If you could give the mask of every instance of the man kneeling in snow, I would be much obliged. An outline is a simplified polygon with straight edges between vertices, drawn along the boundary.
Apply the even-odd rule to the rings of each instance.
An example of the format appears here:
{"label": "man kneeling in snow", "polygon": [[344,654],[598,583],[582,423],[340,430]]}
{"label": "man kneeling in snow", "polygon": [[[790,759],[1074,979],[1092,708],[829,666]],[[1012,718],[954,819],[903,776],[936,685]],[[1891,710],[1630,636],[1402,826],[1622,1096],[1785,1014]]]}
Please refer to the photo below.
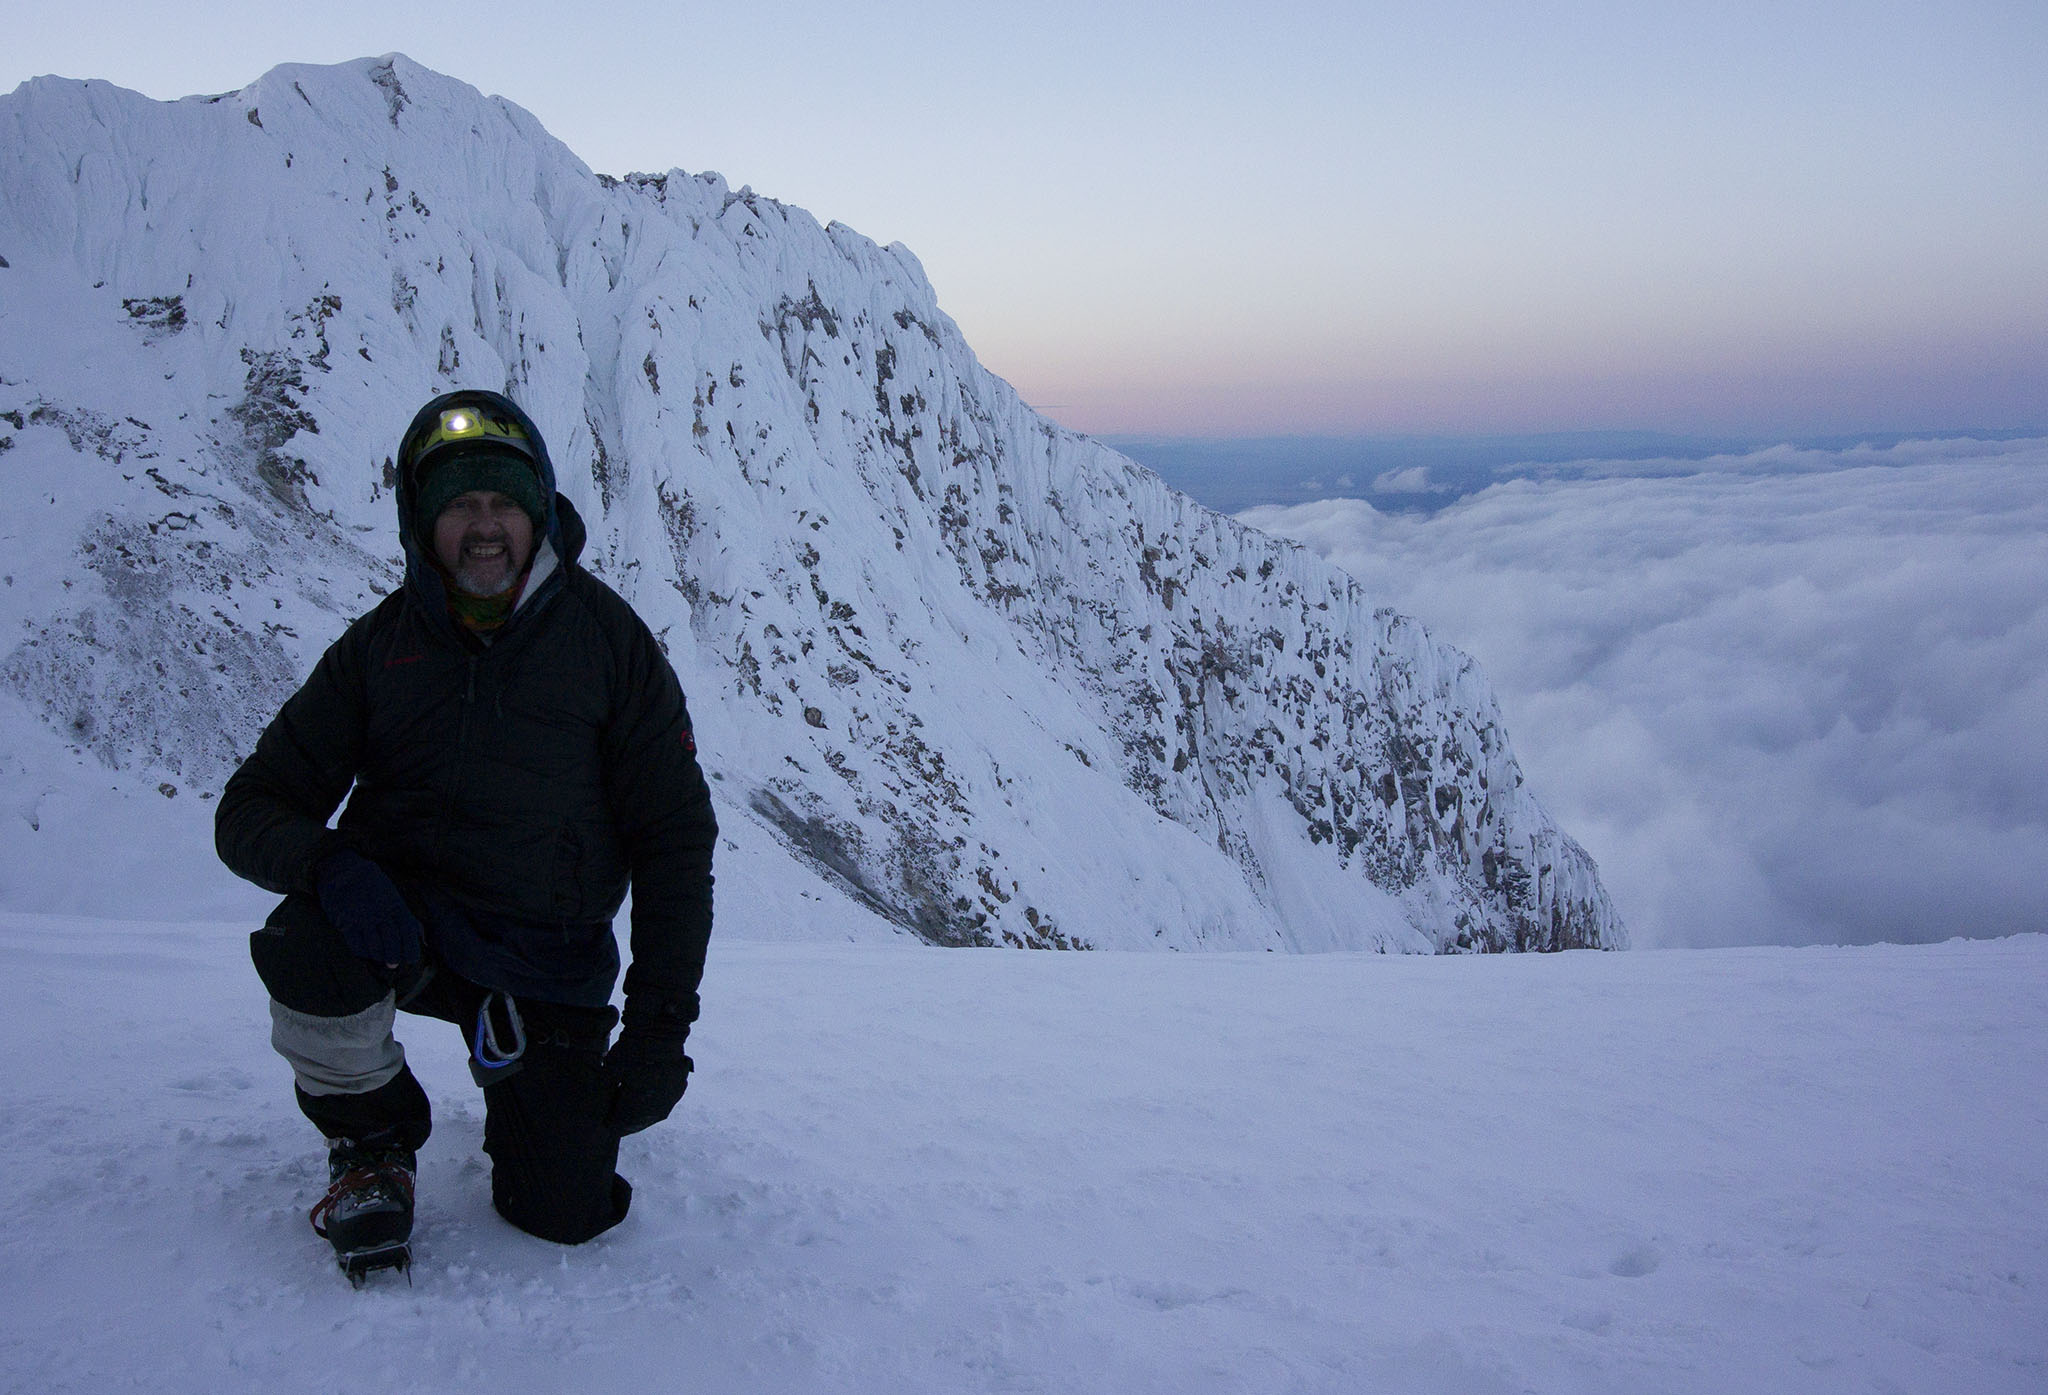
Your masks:
{"label": "man kneeling in snow", "polygon": [[[397,456],[398,529],[407,564],[404,586],[347,628],[227,784],[216,815],[217,850],[233,872],[286,897],[250,942],[255,965],[272,997],[273,1043],[293,1067],[299,1105],[330,1142],[330,1190],[312,1215],[350,1275],[409,1262],[415,1153],[430,1134],[429,1102],[392,1033],[397,1009],[450,1020],[463,1028],[484,1098],[494,1206],[512,1224],[546,1239],[579,1244],[624,1218],[632,1189],[615,1171],[620,1137],[664,1120],[684,1092],[692,1063],[684,1051],[710,936],[715,823],[680,684],[647,627],[622,599],[576,563],[586,535],[530,418],[498,393],[461,391],[428,402],[403,436]],[[622,1033],[609,1047],[620,958],[611,923],[631,883],[633,909]]]}

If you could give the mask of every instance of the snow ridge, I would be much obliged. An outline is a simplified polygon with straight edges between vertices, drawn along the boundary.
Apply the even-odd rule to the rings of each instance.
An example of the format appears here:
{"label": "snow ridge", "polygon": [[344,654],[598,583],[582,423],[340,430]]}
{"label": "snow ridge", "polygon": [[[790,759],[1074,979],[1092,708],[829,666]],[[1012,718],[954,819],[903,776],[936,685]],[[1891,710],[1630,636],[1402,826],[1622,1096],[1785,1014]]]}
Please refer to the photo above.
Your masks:
{"label": "snow ridge", "polygon": [[281,66],[238,93],[161,104],[103,83],[36,79],[0,102],[0,436],[17,507],[0,607],[0,683],[72,745],[133,784],[210,791],[343,622],[398,582],[390,451],[420,400],[459,385],[505,389],[538,420],[593,538],[585,561],[630,599],[662,638],[689,691],[722,815],[760,821],[797,857],[924,941],[1044,947],[1546,949],[1627,943],[1591,861],[1527,793],[1491,693],[1473,664],[1306,551],[1199,508],[1120,455],[1044,420],[977,362],[913,256],[706,174],[597,176],[513,104],[392,55],[331,67]]}

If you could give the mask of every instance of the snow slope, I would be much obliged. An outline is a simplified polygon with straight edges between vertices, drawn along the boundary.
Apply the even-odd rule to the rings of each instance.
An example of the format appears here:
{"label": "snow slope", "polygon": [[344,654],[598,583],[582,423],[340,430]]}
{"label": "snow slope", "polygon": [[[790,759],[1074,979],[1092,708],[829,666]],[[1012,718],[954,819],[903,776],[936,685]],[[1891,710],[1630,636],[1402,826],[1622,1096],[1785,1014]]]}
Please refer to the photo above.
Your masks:
{"label": "snow slope", "polygon": [[39,905],[48,887],[31,874],[106,823],[149,821],[132,803],[168,798],[166,848],[203,842],[204,801],[324,646],[398,576],[388,454],[420,401],[455,385],[506,388],[537,418],[593,540],[586,558],[661,634],[688,690],[723,818],[751,822],[800,863],[915,937],[938,943],[1171,948],[1547,948],[1627,942],[1591,861],[1526,789],[1491,693],[1473,663],[1309,553],[1201,509],[1122,457],[1040,418],[976,361],[911,255],[707,175],[596,176],[517,107],[394,56],[329,67],[282,66],[237,93],[161,104],[105,84],[36,79],[0,101],[0,468],[15,505],[0,517],[0,733],[0,872],[22,868],[0,905]]}
{"label": "snow slope", "polygon": [[1565,1395],[1904,1392],[2034,1395],[2048,1385],[2048,937],[1907,947],[1465,957],[952,953],[921,947],[715,942],[693,1087],[674,1120],[626,1143],[636,1207],[617,1230],[573,1251],[519,1235],[489,1211],[478,1096],[445,1025],[409,1019],[408,1047],[439,1114],[425,1154],[414,1280],[350,1291],[304,1218],[324,1179],[312,1130],[297,1116],[242,943],[243,926],[0,914],[0,1041],[11,1075],[0,1140],[8,1301],[0,1306],[0,1388],[40,1392],[759,1392],[1407,1392]]}

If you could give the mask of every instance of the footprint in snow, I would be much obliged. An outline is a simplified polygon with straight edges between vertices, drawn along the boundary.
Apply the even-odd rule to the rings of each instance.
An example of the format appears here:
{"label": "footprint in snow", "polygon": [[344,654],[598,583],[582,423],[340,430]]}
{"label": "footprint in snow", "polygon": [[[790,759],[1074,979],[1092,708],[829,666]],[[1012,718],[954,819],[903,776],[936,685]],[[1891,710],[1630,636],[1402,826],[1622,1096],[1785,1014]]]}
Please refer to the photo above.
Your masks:
{"label": "footprint in snow", "polygon": [[1609,1266],[1609,1273],[1617,1277],[1640,1278],[1655,1272],[1661,1266],[1661,1255],[1653,1246],[1643,1245],[1630,1250],[1617,1257]]}

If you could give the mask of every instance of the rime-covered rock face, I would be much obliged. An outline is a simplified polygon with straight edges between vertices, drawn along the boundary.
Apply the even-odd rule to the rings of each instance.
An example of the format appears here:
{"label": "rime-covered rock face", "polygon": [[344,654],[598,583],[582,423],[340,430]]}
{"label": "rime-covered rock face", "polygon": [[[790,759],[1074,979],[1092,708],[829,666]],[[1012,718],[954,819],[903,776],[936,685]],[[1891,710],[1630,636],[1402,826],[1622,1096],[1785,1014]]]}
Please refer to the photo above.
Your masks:
{"label": "rime-covered rock face", "polygon": [[1200,508],[1121,456],[1041,419],[975,361],[911,255],[705,175],[595,176],[518,108],[397,58],[274,71],[238,94],[161,104],[100,83],[33,81],[0,102],[0,464],[10,485],[0,682],[124,779],[213,788],[343,623],[399,581],[390,453],[419,402],[458,385],[505,389],[536,417],[593,538],[584,561],[631,600],[663,639],[689,691],[722,816],[762,821],[797,855],[921,938],[940,944],[1197,948],[1552,948],[1624,942],[1592,863],[1527,794],[1491,696],[1473,664],[1306,552]]}

